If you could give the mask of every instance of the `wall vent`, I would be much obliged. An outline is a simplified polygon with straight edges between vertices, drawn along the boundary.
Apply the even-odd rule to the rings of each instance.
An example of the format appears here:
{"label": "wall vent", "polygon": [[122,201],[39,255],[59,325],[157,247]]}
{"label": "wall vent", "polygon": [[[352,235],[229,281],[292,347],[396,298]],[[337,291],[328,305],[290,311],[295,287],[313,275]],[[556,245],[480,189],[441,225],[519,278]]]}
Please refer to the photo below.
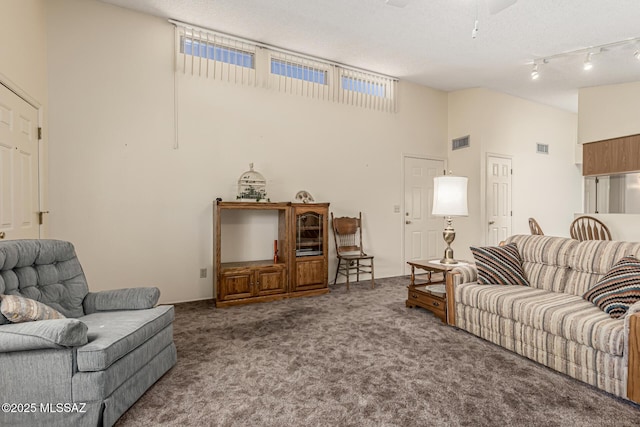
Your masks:
{"label": "wall vent", "polygon": [[455,150],[469,147],[470,145],[470,139],[469,135],[466,136],[458,138],[452,140],[452,150]]}
{"label": "wall vent", "polygon": [[536,152],[542,154],[549,154],[549,146],[548,144],[544,144],[536,143],[537,147]]}

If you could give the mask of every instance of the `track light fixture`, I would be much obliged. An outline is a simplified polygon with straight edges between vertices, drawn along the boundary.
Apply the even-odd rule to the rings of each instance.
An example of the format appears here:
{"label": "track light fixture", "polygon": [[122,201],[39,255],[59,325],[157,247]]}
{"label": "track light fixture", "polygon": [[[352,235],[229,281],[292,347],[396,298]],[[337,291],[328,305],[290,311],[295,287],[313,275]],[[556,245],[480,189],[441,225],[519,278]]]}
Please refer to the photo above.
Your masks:
{"label": "track light fixture", "polygon": [[539,77],[538,64],[536,63],[535,62],[532,70],[531,73],[531,78],[532,80],[536,80],[540,78]]}
{"label": "track light fixture", "polygon": [[601,45],[574,50],[538,58],[534,58],[534,60],[528,64],[533,64],[533,68],[531,72],[531,76],[532,80],[539,79],[538,64],[545,64],[549,62],[578,55],[586,55],[583,64],[583,69],[586,71],[593,69],[593,54],[603,54],[615,51],[620,51],[623,49],[613,49],[615,48],[632,47],[634,52],[633,55],[640,62],[640,37],[635,37],[637,38],[628,39]]}
{"label": "track light fixture", "polygon": [[583,64],[583,69],[586,71],[590,70],[593,68],[592,57],[593,53],[592,52],[588,52],[587,55]]}
{"label": "track light fixture", "polygon": [[476,18],[474,25],[474,27],[472,31],[472,39],[476,39],[478,34],[479,29],[478,26],[478,21]]}

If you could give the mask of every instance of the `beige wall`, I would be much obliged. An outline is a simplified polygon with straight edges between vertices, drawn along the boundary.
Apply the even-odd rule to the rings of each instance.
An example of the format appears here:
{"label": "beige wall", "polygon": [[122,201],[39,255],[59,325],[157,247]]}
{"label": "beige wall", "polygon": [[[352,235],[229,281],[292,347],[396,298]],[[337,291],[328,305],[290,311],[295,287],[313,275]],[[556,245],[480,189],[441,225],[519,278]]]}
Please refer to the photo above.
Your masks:
{"label": "beige wall", "polygon": [[[456,256],[469,257],[468,246],[484,243],[484,163],[487,152],[512,156],[515,171],[513,190],[513,233],[528,233],[526,218],[534,215],[548,234],[568,235],[568,226],[581,205],[580,174],[574,163],[577,115],[482,89],[446,93],[401,81],[399,88],[399,113],[387,114],[379,112],[181,75],[176,79],[177,117],[174,109],[173,28],[167,21],[95,1],[55,0],[47,2],[49,77],[51,116],[51,236],[75,242],[92,290],[151,285],[161,287],[163,303],[212,297],[212,202],[217,196],[229,201],[235,197],[237,180],[250,161],[267,179],[271,201],[289,201],[300,188],[310,191],[318,201],[330,202],[336,216],[363,211],[366,225],[365,244],[376,258],[377,277],[403,274],[402,245],[403,217],[392,208],[403,203],[402,155],[408,154],[450,159],[450,169],[470,178],[470,217],[457,220]],[[447,153],[449,139],[470,134],[472,148]],[[535,142],[550,143],[551,155],[535,155]],[[257,247],[270,240],[272,235],[256,237]],[[200,268],[207,268],[209,278],[199,279]],[[332,251],[330,276],[336,269]]]}
{"label": "beige wall", "polygon": [[[486,215],[484,210],[485,186],[485,165],[487,154],[511,156],[513,169],[512,205],[513,211],[512,234],[529,234],[528,217],[535,217],[547,235],[568,236],[574,212],[580,209],[582,197],[580,168],[574,164],[576,137],[576,114],[484,89],[472,89],[449,93],[449,139],[470,135],[471,147],[449,152],[449,168],[456,174],[469,176],[469,217],[455,219],[457,234],[455,246],[459,258],[470,258],[469,245],[485,245]],[[548,155],[536,154],[536,143],[549,144],[550,151]]]}
{"label": "beige wall", "polygon": [[[52,236],[75,242],[92,290],[151,285],[160,287],[164,303],[212,297],[212,202],[217,196],[229,201],[235,197],[237,179],[251,161],[267,180],[271,201],[289,201],[301,188],[310,191],[318,201],[331,202],[331,209],[337,216],[363,211],[366,225],[365,243],[375,256],[377,277],[402,274],[402,216],[392,208],[402,204],[402,154],[406,153],[446,157],[445,142],[447,138],[447,94],[410,83],[399,84],[399,113],[389,114],[278,93],[183,76],[177,78],[179,148],[175,150],[173,54],[173,27],[167,21],[93,1],[57,0],[48,2],[50,99],[51,107],[51,208]],[[199,268],[208,268],[209,278],[199,280]],[[331,258],[330,276],[336,266]]]}
{"label": "beige wall", "polygon": [[43,105],[47,98],[47,62],[46,23],[45,0],[3,0],[1,5],[0,26],[0,73]]}
{"label": "beige wall", "polygon": [[[46,15],[45,0],[3,0],[0,6],[0,67],[0,82],[6,85],[40,107],[40,123],[43,128],[43,139],[40,144],[41,206],[43,210],[47,210],[48,206],[47,168],[48,126],[48,95],[47,62]],[[42,237],[47,237],[48,220],[45,215],[45,220]]]}
{"label": "beige wall", "polygon": [[578,127],[578,139],[580,143],[585,143],[631,135],[640,133],[640,82],[584,88],[579,90]]}

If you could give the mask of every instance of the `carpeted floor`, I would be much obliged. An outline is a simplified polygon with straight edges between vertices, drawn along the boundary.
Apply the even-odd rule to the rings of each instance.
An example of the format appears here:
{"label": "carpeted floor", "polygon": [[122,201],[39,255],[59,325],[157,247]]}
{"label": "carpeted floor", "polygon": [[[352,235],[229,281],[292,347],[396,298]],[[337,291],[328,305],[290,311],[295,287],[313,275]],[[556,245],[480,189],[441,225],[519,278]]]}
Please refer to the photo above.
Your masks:
{"label": "carpeted floor", "polygon": [[118,422],[118,427],[167,425],[186,426],[398,426],[636,426],[640,424],[640,407],[614,397],[462,331],[446,326],[426,310],[405,308],[407,278],[378,279],[374,290],[365,282],[351,286],[349,294],[343,286],[337,286],[327,295],[220,309],[215,309],[210,301],[176,304],[175,339],[178,351],[178,364],[154,385]]}

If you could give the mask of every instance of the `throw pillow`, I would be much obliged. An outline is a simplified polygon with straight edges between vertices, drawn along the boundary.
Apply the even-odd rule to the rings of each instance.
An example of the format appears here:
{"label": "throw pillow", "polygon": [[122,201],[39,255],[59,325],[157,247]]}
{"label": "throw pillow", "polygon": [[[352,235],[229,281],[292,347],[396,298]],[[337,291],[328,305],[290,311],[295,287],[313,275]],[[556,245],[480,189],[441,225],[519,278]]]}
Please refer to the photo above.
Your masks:
{"label": "throw pillow", "polygon": [[522,261],[515,243],[510,243],[504,246],[488,247],[470,247],[475,260],[478,273],[478,282],[482,284],[515,285],[530,286],[522,268]]}
{"label": "throw pillow", "polygon": [[583,298],[591,302],[608,314],[613,318],[621,318],[625,316],[630,306],[640,300],[640,260],[632,256],[627,256],[619,260],[595,286],[584,294]]}
{"label": "throw pillow", "polygon": [[66,317],[56,310],[46,305],[35,300],[17,295],[1,295],[0,312],[11,322],[16,323],[41,320],[63,319]]}

